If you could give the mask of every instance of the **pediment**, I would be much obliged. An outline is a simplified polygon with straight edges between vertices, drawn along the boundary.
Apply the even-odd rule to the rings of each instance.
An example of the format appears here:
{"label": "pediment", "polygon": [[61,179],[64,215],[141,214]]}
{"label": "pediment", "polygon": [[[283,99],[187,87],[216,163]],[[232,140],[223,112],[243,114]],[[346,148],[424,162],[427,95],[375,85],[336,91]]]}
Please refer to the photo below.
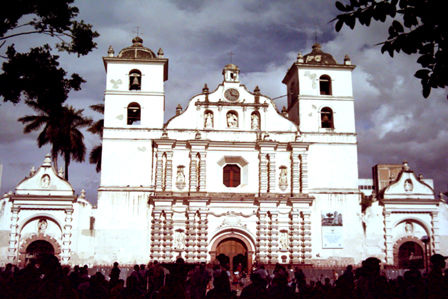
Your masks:
{"label": "pediment", "polygon": [[59,176],[54,168],[51,163],[50,155],[47,155],[44,160],[43,164],[35,171],[32,172],[29,177],[27,177],[20,182],[16,187],[15,192],[16,195],[45,196],[74,196],[74,192],[73,188],[69,182]]}
{"label": "pediment", "polygon": [[166,124],[166,129],[172,130],[173,129],[185,130],[186,129],[211,132],[215,131],[224,132],[255,132],[259,131],[268,132],[297,132],[298,130],[296,125],[278,112],[273,101],[269,98],[261,94],[258,89],[251,93],[244,84],[223,82],[215,90],[209,93],[207,89],[201,94],[195,96],[190,100],[186,109],[169,120]]}
{"label": "pediment", "polygon": [[397,180],[389,185],[383,192],[383,199],[417,199],[434,200],[435,198],[434,190],[428,185],[424,182],[416,177],[415,173],[409,169],[403,169],[398,176]]}

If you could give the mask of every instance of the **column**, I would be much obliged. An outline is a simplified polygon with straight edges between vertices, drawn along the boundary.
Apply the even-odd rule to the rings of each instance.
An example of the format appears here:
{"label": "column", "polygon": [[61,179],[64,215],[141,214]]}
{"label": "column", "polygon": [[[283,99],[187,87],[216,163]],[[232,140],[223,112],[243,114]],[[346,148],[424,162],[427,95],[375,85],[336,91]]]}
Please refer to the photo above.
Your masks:
{"label": "column", "polygon": [[61,254],[61,260],[62,264],[68,264],[70,259],[71,253],[70,244],[71,246],[71,240],[72,232],[71,234],[72,227],[73,213],[73,209],[66,209],[65,212],[65,218],[63,230]]}
{"label": "column", "polygon": [[260,153],[259,156],[259,189],[260,193],[267,193],[268,188],[267,185],[267,163],[266,154],[262,153]]}
{"label": "column", "polygon": [[298,210],[293,208],[291,211],[290,218],[290,259],[294,265],[295,264],[301,262],[301,248],[300,243],[301,237],[300,226],[301,222],[300,215]]}
{"label": "column", "polygon": [[199,191],[206,191],[206,153],[205,151],[200,153],[199,170],[199,180],[198,185],[199,183],[198,190]]}
{"label": "column", "polygon": [[439,212],[437,211],[432,211],[431,214],[431,255],[434,254],[439,251],[440,246],[439,217]]}
{"label": "column", "polygon": [[291,192],[292,194],[296,194],[300,193],[300,169],[301,165],[300,164],[299,155],[293,152],[291,154],[291,165]]}
{"label": "column", "polygon": [[165,215],[163,227],[163,248],[162,246],[164,258],[163,259],[167,262],[173,261],[172,260],[174,255],[173,254],[173,221],[172,216],[173,218],[173,212],[171,211],[165,211]]}
{"label": "column", "polygon": [[391,216],[391,212],[389,211],[384,211],[384,226],[385,244],[386,264],[393,265],[394,261],[393,260],[393,252],[392,229]]}
{"label": "column", "polygon": [[166,158],[165,179],[165,187],[164,191],[171,191],[172,189],[172,185],[173,169],[172,162],[173,152],[171,151],[167,152],[166,153]]}
{"label": "column", "polygon": [[312,253],[311,232],[311,211],[303,211],[303,236],[304,260],[305,262],[309,262],[312,257]]}
{"label": "column", "polygon": [[272,215],[271,213],[271,241],[270,245],[271,251],[271,256],[270,263],[274,264],[278,262],[279,242],[279,234],[278,215],[277,213],[273,213]]}
{"label": "column", "polygon": [[206,262],[207,258],[207,249],[208,241],[207,243],[208,238],[207,234],[208,222],[208,209],[201,209],[200,212],[200,218],[199,229],[198,238],[199,258],[199,262]]}
{"label": "column", "polygon": [[152,215],[151,226],[151,259],[154,260],[159,260],[162,256],[162,247],[161,249],[162,243],[161,239],[162,230],[161,215],[161,211],[157,211],[155,210]]}
{"label": "column", "polygon": [[162,191],[163,189],[163,164],[162,162],[163,152],[158,151],[156,154],[156,175],[155,173],[156,181],[156,191]]}
{"label": "column", "polygon": [[267,263],[267,252],[268,248],[267,231],[267,212],[265,211],[259,211],[258,215],[259,217],[257,232],[257,237],[258,247],[256,252],[257,260],[258,261],[262,263]]}
{"label": "column", "polygon": [[17,254],[18,236],[19,238],[18,229],[18,214],[21,208],[14,206],[11,209],[12,214],[11,218],[10,231],[10,235],[8,253],[8,260],[11,262],[15,262],[17,258]]}
{"label": "column", "polygon": [[195,259],[195,248],[196,242],[195,223],[195,212],[193,211],[188,211],[186,223],[186,262],[191,263],[193,263]]}
{"label": "column", "polygon": [[308,156],[306,152],[303,153],[299,155],[300,165],[299,163],[300,171],[300,193],[305,193],[308,188],[308,169],[307,156]]}
{"label": "column", "polygon": [[275,155],[274,153],[270,153],[269,156],[270,157],[269,164],[269,192],[271,192],[271,193],[276,191],[276,170]]}
{"label": "column", "polygon": [[197,190],[198,183],[197,178],[197,163],[196,154],[198,153],[192,152],[190,154],[190,172],[189,170],[190,176],[190,180],[189,178],[190,184],[190,191],[192,192],[196,192]]}

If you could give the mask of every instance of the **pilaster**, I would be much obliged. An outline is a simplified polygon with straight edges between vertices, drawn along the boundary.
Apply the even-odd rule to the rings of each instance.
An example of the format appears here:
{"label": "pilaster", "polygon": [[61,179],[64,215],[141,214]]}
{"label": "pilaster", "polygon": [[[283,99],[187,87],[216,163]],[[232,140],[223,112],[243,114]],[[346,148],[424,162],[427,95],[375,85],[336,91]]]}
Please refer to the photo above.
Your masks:
{"label": "pilaster", "polygon": [[393,239],[392,232],[392,227],[391,212],[389,211],[384,211],[384,228],[385,244],[386,264],[390,265],[394,264],[393,257],[393,242],[392,237]]}
{"label": "pilaster", "polygon": [[62,264],[68,264],[71,256],[71,251],[70,247],[71,243],[72,232],[73,209],[65,209],[65,217],[63,230],[62,241],[61,256],[61,260]]}
{"label": "pilaster", "polygon": [[303,218],[303,252],[304,252],[303,256],[304,262],[310,262],[310,261],[312,257],[312,245],[311,240],[312,242],[311,235],[312,237],[311,230],[311,211],[307,210],[302,212]]}
{"label": "pilaster", "polygon": [[11,209],[12,214],[11,216],[10,233],[9,237],[8,260],[12,263],[16,261],[17,257],[18,237],[19,239],[18,228],[18,222],[19,218],[18,216],[20,209],[19,207],[13,206]]}

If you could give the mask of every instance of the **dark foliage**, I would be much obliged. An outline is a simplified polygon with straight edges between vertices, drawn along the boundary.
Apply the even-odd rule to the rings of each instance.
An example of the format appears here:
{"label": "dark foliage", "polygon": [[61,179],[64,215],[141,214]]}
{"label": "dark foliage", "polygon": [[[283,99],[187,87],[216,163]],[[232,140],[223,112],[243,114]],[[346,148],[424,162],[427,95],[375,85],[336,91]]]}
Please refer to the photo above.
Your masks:
{"label": "dark foliage", "polygon": [[382,43],[381,52],[387,52],[392,58],[394,53],[402,51],[407,54],[419,54],[417,62],[423,67],[413,75],[421,80],[423,96],[427,99],[432,88],[443,88],[448,86],[448,23],[446,19],[444,1],[436,0],[350,0],[346,5],[339,1],[335,3],[337,9],[343,12],[334,19],[336,31],[340,31],[344,24],[353,29],[357,21],[362,25],[369,26],[373,20],[383,22],[392,17],[393,21],[388,30],[388,38]]}

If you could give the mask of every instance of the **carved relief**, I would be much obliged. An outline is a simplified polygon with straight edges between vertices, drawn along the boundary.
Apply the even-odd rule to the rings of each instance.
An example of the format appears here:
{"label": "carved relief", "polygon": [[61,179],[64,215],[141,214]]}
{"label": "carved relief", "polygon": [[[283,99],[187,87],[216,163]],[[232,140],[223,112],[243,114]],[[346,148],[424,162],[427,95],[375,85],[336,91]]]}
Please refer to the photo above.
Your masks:
{"label": "carved relief", "polygon": [[280,250],[287,250],[289,247],[289,243],[288,232],[285,230],[281,230],[280,233],[279,238]]}
{"label": "carved relief", "polygon": [[174,249],[179,250],[183,250],[185,247],[186,236],[184,230],[180,229],[179,229],[174,232],[173,245]]}
{"label": "carved relief", "polygon": [[282,166],[280,167],[279,182],[279,186],[282,191],[286,190],[287,186],[288,188],[287,170],[286,166]]}
{"label": "carved relief", "polygon": [[213,113],[212,111],[206,111],[204,115],[204,128],[213,128],[214,124],[214,120]]}
{"label": "carved relief", "polygon": [[256,130],[260,129],[260,118],[258,114],[254,112],[254,113],[251,114],[251,129]]}
{"label": "carved relief", "polygon": [[185,180],[185,176],[184,172],[185,166],[181,165],[180,164],[177,168],[176,181],[176,185],[178,189],[183,189],[185,186],[186,185]]}
{"label": "carved relief", "polygon": [[41,177],[41,179],[40,184],[42,188],[49,188],[50,184],[50,179],[49,175],[46,174]]}
{"label": "carved relief", "polygon": [[236,113],[236,112],[231,111],[227,113],[227,127],[230,128],[237,128],[238,126],[238,117]]}
{"label": "carved relief", "polygon": [[37,226],[38,234],[43,234],[41,235],[45,234],[45,232],[48,226],[47,220],[43,218],[38,221]]}
{"label": "carved relief", "polygon": [[407,192],[412,192],[413,190],[413,184],[411,180],[410,179],[406,179],[408,180],[405,180],[404,185],[404,190]]}

